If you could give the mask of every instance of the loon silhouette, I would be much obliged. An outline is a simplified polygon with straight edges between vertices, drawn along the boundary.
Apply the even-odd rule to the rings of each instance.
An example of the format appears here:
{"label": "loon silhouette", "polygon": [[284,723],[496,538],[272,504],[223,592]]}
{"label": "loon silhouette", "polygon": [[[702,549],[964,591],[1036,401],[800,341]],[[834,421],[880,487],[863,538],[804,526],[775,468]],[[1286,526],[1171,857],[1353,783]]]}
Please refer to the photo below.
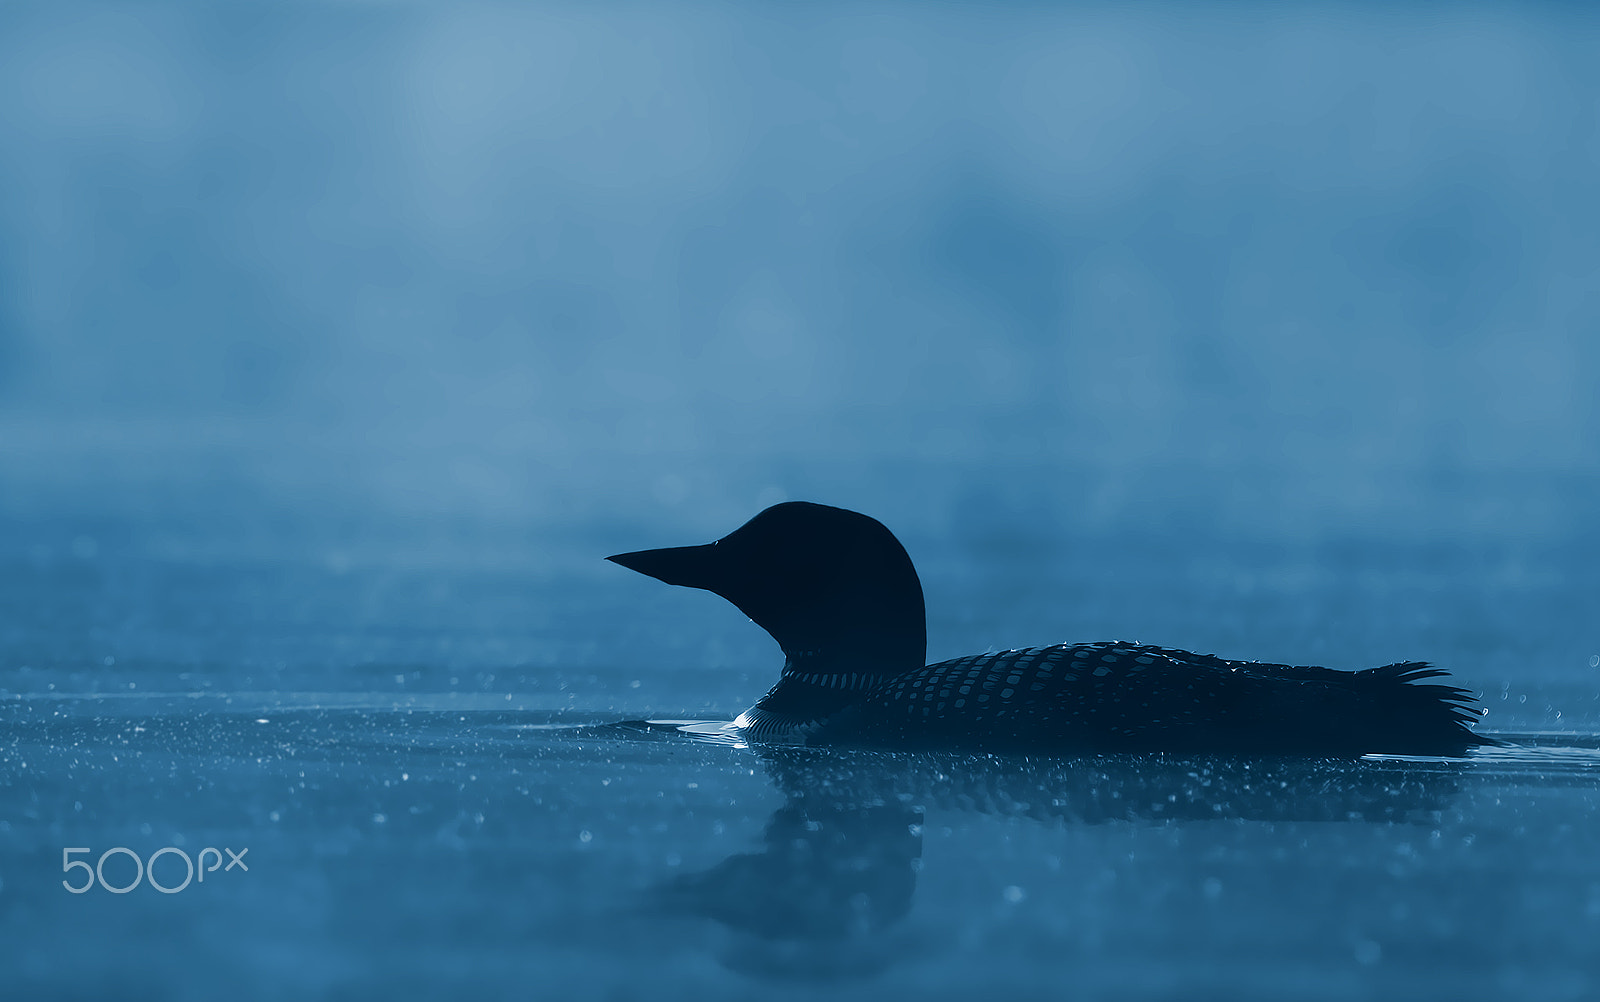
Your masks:
{"label": "loon silhouette", "polygon": [[926,624],[921,584],[906,550],[885,526],[862,513],[806,502],[786,502],[766,509],[734,532],[710,544],[623,553],[606,558],[666,583],[709,590],[730,601],[778,642],[787,659],[777,684],[733,723],[745,739],[768,742],[1062,753],[1149,751],[1357,756],[1370,753],[1458,757],[1474,746],[1495,743],[1470,731],[1472,695],[1457,687],[1417,682],[1449,674],[1424,662],[1405,662],[1359,671],[1241,661],[1128,642],[1069,644],[978,654],[925,666]]}

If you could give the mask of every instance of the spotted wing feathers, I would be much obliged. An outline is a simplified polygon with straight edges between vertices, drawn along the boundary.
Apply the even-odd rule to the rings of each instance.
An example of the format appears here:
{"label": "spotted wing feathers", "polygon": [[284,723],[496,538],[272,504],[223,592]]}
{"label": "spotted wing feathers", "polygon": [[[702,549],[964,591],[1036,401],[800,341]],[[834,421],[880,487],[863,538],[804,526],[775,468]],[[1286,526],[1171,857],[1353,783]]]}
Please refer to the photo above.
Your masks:
{"label": "spotted wing feathers", "polygon": [[1474,745],[1490,743],[1470,732],[1472,695],[1457,687],[1416,683],[1448,674],[1423,662],[1407,662],[1351,673],[1321,667],[1235,661],[1177,650],[1119,642],[1022,649],[970,656],[928,666],[890,679],[866,693],[863,702],[840,721],[894,744],[974,742],[990,748],[1038,749],[1062,752],[1135,750],[1354,755],[1376,752],[1425,755],[1459,755]]}

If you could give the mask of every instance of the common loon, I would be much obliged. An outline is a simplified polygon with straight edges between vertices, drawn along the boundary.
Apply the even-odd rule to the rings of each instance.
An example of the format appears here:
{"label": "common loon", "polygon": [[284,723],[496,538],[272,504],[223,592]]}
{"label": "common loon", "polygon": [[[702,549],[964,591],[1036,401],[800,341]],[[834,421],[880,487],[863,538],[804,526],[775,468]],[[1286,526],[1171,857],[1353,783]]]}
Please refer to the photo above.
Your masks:
{"label": "common loon", "polygon": [[1424,662],[1405,662],[1359,671],[1238,661],[1129,642],[1065,644],[974,655],[925,666],[926,626],[922,586],[907,552],[888,528],[864,514],[808,502],[786,502],[768,508],[725,537],[709,544],[623,553],[606,559],[671,584],[710,590],[728,600],[777,640],[786,658],[778,684],[733,723],[745,739],[764,742],[1062,753],[1153,751],[1357,756],[1370,753],[1458,757],[1476,745],[1495,743],[1470,731],[1472,695],[1457,687],[1417,682],[1449,674]]}

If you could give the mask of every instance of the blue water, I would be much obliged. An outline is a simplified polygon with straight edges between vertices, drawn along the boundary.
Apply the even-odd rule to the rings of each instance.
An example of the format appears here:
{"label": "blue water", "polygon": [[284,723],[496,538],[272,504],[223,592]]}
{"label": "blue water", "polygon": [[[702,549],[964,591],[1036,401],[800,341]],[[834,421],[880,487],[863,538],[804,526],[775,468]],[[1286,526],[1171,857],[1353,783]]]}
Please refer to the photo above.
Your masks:
{"label": "blue water", "polygon": [[[697,739],[644,718],[728,719],[765,690],[780,663],[773,643],[706,593],[673,594],[598,559],[609,547],[580,533],[490,538],[464,530],[437,550],[416,525],[334,562],[295,549],[316,532],[298,524],[277,548],[175,527],[103,528],[92,549],[75,528],[43,517],[7,544],[8,663],[1,687],[0,877],[6,968],[21,994],[170,998],[402,996],[730,997],[758,988],[789,996],[876,997],[886,983],[936,999],[997,991],[1048,998],[1068,984],[1085,998],[1591,997],[1600,980],[1600,689],[1588,664],[1563,672],[1546,646],[1516,681],[1496,681],[1481,630],[1535,644],[1489,610],[1564,609],[1550,585],[1463,573],[1431,549],[1334,547],[1332,557],[1216,556],[1281,584],[1212,596],[1217,563],[1170,570],[1162,554],[1125,540],[1112,573],[1096,575],[1055,536],[1027,549],[961,538],[912,542],[928,578],[936,658],[1007,635],[1014,644],[1101,637],[1084,620],[1144,607],[1155,625],[1137,637],[1271,659],[1322,647],[1344,668],[1368,642],[1391,658],[1434,655],[1485,695],[1485,729],[1518,743],[1465,760],[1286,761],[1160,756],[1054,759],[754,748]],[[92,863],[114,846],[147,858],[164,847],[243,851],[242,864],[166,895],[142,883],[125,894],[64,889],[63,848]],[[1026,626],[1030,606],[991,582],[1036,578],[1062,628]],[[1471,627],[1417,627],[1434,608],[1473,608],[1486,588],[1499,596]],[[1413,587],[1424,599],[1395,625],[1384,594]],[[1340,609],[1364,627],[1356,640],[1306,609]],[[1094,577],[1100,603],[1073,609],[1071,577]],[[105,862],[104,880],[124,887],[137,873],[125,853]],[[172,853],[154,871],[164,887],[182,883],[185,864]]]}
{"label": "blue water", "polygon": [[[1600,989],[1600,463],[1598,21],[1579,7],[1388,8],[885,3],[814,8],[675,3],[617,10],[555,4],[90,5],[0,4],[0,998],[747,998],[1594,999]],[[1459,761],[1300,762],[1160,757],[1026,759],[748,748],[647,721],[728,721],[767,690],[782,659],[773,642],[714,595],[666,587],[601,559],[619,551],[708,541],[790,497],[861,509],[893,528],[918,565],[927,597],[930,659],[1064,641],[1131,640],[1249,659],[1351,668],[1428,659],[1483,696],[1483,729],[1512,743]]]}

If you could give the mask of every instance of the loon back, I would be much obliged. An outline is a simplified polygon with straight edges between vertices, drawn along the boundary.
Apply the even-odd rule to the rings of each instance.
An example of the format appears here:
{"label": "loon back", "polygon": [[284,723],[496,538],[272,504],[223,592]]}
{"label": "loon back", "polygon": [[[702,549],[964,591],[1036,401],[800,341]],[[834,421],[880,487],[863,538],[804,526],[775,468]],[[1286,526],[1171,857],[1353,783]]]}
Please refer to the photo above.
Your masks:
{"label": "loon back", "polygon": [[1357,672],[1229,660],[1178,650],[1118,642],[1044,647],[967,657],[932,665],[873,688],[861,702],[817,727],[818,736],[896,746],[972,744],[996,751],[1119,752],[1151,751],[1355,756],[1371,752],[1417,755],[1459,755],[1480,741],[1468,730],[1470,694],[1451,686],[1413,683],[1448,674],[1421,662],[1400,663]]}
{"label": "loon back", "polygon": [[751,740],[1047,752],[1155,751],[1341,755],[1366,754],[1459,755],[1490,740],[1472,734],[1471,694],[1452,686],[1415,683],[1448,674],[1421,662],[1404,662],[1358,672],[1230,660],[1183,651],[1121,642],[1055,646],[977,655],[925,666],[925,614],[921,586],[909,557],[891,531],[865,515],[803,501],[772,506],[729,535],[710,544],[633,552],[607,558],[665,582],[713,591],[730,601],[776,639],[787,657],[778,683],[735,723]]}

